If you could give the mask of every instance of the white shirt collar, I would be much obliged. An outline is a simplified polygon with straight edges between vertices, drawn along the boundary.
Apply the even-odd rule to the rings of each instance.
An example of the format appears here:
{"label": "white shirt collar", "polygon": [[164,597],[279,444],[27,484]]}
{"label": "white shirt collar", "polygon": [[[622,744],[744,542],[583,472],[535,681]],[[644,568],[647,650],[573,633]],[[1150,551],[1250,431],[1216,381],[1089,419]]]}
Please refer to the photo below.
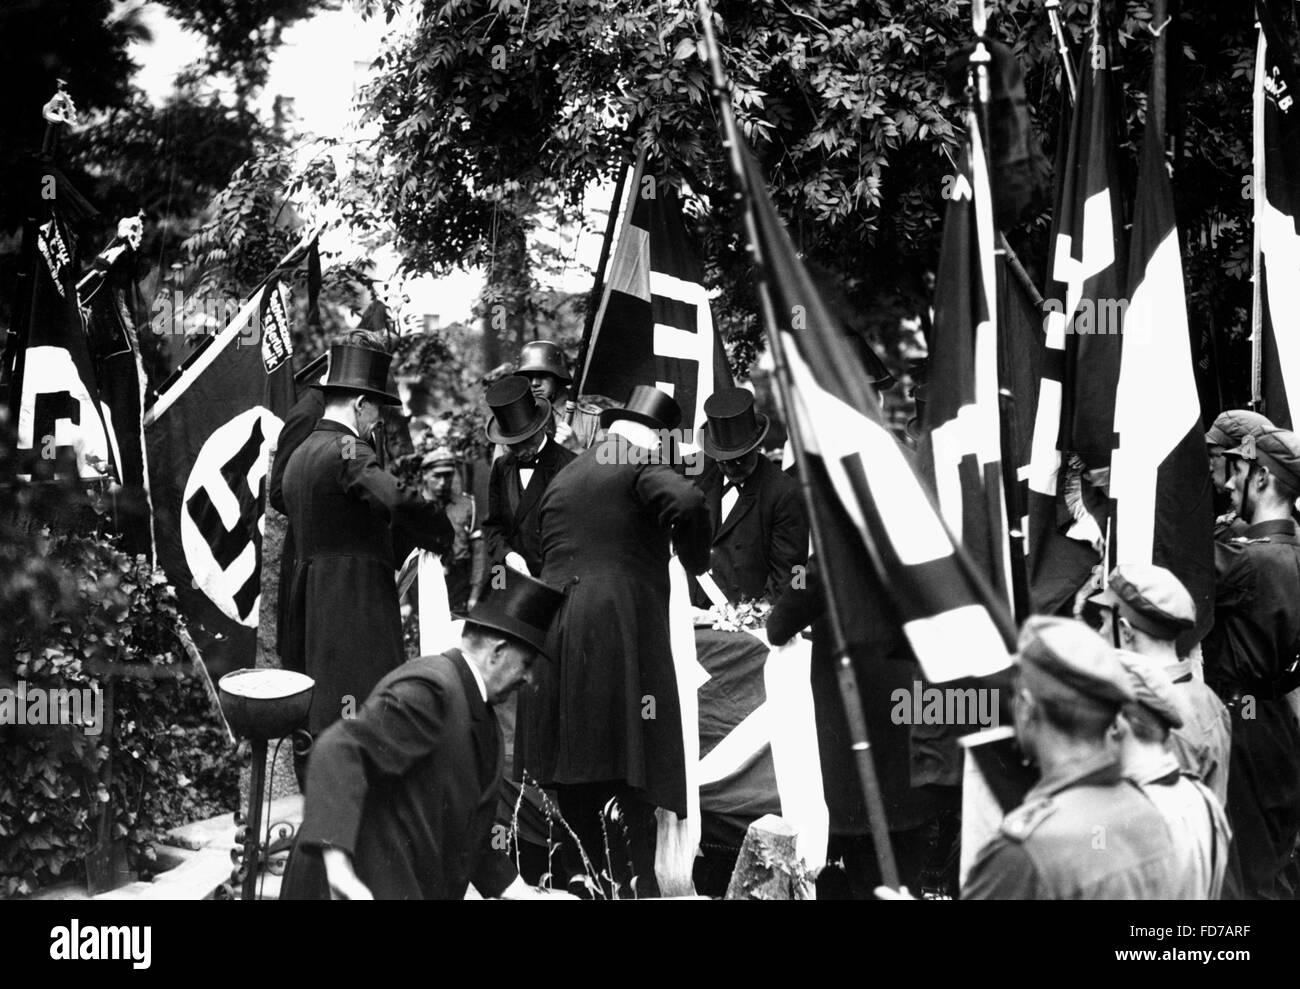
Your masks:
{"label": "white shirt collar", "polygon": [[488,695],[486,685],[481,672],[478,668],[476,664],[467,657],[463,657],[466,664],[469,668],[474,679],[479,689],[484,702],[488,704]]}
{"label": "white shirt collar", "polygon": [[333,418],[327,412],[322,414],[322,419],[342,425],[355,437],[360,438],[359,432],[351,425],[339,419]]}

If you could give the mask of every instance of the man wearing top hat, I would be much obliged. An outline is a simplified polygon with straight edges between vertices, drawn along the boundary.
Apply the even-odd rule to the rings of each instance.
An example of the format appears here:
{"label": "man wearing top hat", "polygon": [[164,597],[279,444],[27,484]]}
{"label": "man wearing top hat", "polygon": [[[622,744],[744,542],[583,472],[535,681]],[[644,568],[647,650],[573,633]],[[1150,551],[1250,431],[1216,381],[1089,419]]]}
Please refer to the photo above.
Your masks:
{"label": "man wearing top hat", "polygon": [[1136,700],[1125,704],[1111,729],[1119,744],[1121,766],[1126,778],[1138,783],[1164,818],[1184,862],[1176,871],[1185,881],[1177,899],[1219,899],[1229,856],[1231,832],[1222,804],[1196,776],[1184,773],[1169,745],[1170,732],[1183,727],[1185,708],[1167,672],[1140,655],[1119,650],[1116,655],[1127,674]]}
{"label": "man wearing top hat", "polygon": [[1296,896],[1293,854],[1300,831],[1300,727],[1285,695],[1300,685],[1300,539],[1292,514],[1300,486],[1300,437],[1288,430],[1274,429],[1246,435],[1239,447],[1225,452],[1232,464],[1232,506],[1248,526],[1240,536],[1216,546],[1215,623],[1203,645],[1206,681],[1222,698],[1232,717],[1232,745],[1227,808],[1236,838],[1234,845],[1241,869],[1229,871],[1228,895],[1269,899]]}
{"label": "man wearing top hat", "polygon": [[1226,452],[1238,447],[1247,434],[1257,435],[1276,427],[1262,414],[1247,410],[1228,410],[1219,414],[1205,437],[1211,468],[1216,513],[1215,538],[1225,540],[1241,535],[1248,525],[1231,509],[1231,468]]}
{"label": "man wearing top hat", "polygon": [[572,381],[563,352],[559,346],[552,341],[541,340],[531,342],[522,348],[515,373],[528,379],[535,398],[548,402],[551,408],[551,418],[546,428],[549,436],[563,447],[577,453],[582,449],[572,428],[566,420],[568,393]]}
{"label": "man wearing top hat", "polygon": [[999,832],[977,855],[962,890],[963,899],[1164,899],[1182,896],[1186,880],[1178,871],[1185,859],[1159,810],[1137,784],[1123,777],[1118,757],[1109,740],[1111,726],[1123,705],[1137,700],[1129,679],[1112,648],[1082,622],[1059,617],[1031,616],[1021,628],[1014,709],[1015,735],[1026,758],[1039,768],[1040,778],[1021,805],[1006,815]]}
{"label": "man wearing top hat", "polygon": [[394,572],[410,548],[405,542],[442,554],[451,546],[453,531],[441,507],[399,487],[396,478],[381,468],[368,437],[379,419],[381,405],[400,402],[386,387],[390,356],[383,352],[349,344],[331,347],[329,371],[323,385],[325,409],[316,427],[292,455],[284,473],[284,498],[297,543],[297,560],[290,593],[285,665],[299,664],[316,682],[308,726],[313,735],[359,707],[379,679],[406,659]]}
{"label": "man wearing top hat", "polygon": [[[515,767],[556,790],[560,810],[598,873],[607,868],[626,891],[635,874],[637,895],[655,895],[656,807],[687,814],[681,713],[668,622],[670,552],[675,549],[687,573],[700,573],[707,565],[710,530],[703,492],[668,464],[673,452],[662,448],[666,432],[678,428],[682,413],[673,398],[653,387],[637,385],[625,407],[604,411],[600,421],[609,434],[563,470],[541,501],[543,581],[569,590],[558,626],[557,665],[540,671],[536,693],[521,695]],[[602,816],[616,799],[621,823],[602,826]],[[612,861],[606,862],[604,835],[608,834]]]}
{"label": "man wearing top hat", "polygon": [[506,446],[508,452],[493,463],[489,480],[488,510],[481,529],[485,544],[487,571],[483,580],[485,586],[502,564],[536,577],[541,571],[540,505],[543,495],[559,471],[574,460],[576,455],[553,441],[546,429],[552,410],[548,400],[536,397],[527,378],[511,374],[492,384],[485,397],[491,413],[485,430],[489,441]]}
{"label": "man wearing top hat", "polygon": [[533,893],[520,879],[499,835],[493,836],[504,750],[494,706],[532,678],[536,663],[549,663],[547,637],[564,595],[524,575],[512,573],[477,604],[464,627],[459,648],[407,662],[381,679],[355,717],[335,723],[318,739],[310,764],[302,826],[285,875],[283,899],[462,899],[470,882],[484,897],[526,897]]}
{"label": "man wearing top hat", "polygon": [[1118,564],[1110,573],[1107,589],[1089,600],[1102,609],[1102,633],[1119,649],[1141,658],[1150,666],[1162,669],[1170,678],[1182,708],[1181,724],[1171,727],[1169,739],[1171,749],[1181,767],[1207,785],[1221,805],[1226,806],[1231,744],[1231,719],[1221,700],[1205,682],[1199,664],[1179,655],[1176,644],[1179,635],[1196,626],[1195,604],[1182,582],[1169,570],[1153,564]]}
{"label": "man wearing top hat", "polygon": [[[738,387],[715,391],[703,405],[708,422],[700,429],[699,442],[709,461],[698,482],[707,497],[713,528],[710,577],[730,603],[759,599],[773,603],[790,588],[796,567],[806,567],[809,537],[805,511],[798,485],[760,452],[759,447],[770,427],[769,417],[755,412],[753,393]],[[692,602],[698,607],[707,607],[711,602],[704,589],[692,580]]]}
{"label": "man wearing top hat", "polygon": [[[308,386],[290,409],[278,437],[268,482],[268,503],[284,516],[288,515],[283,492],[284,471],[293,453],[314,430],[324,411],[325,402],[322,384],[326,376],[312,371]],[[277,632],[276,649],[283,662],[287,651],[289,593],[296,564],[295,539],[292,524],[287,524],[281,546],[277,609]],[[387,350],[383,334],[357,329],[348,334],[344,342],[377,350]],[[384,463],[383,431],[377,428],[371,441],[380,457],[380,464]],[[324,368],[328,359],[328,352],[312,362],[309,367]],[[305,672],[301,666],[286,666],[299,672]],[[395,383],[389,382],[389,391],[395,390]]]}

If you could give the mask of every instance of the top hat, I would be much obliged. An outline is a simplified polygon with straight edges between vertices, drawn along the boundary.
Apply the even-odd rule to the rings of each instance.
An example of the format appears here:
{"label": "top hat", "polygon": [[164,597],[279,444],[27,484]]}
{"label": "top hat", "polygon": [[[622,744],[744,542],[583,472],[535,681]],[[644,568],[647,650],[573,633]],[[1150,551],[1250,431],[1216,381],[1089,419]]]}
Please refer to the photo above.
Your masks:
{"label": "top hat", "polygon": [[717,391],[703,404],[707,420],[700,430],[700,446],[713,460],[726,461],[742,457],[757,447],[766,435],[770,426],[770,417],[754,412],[754,395],[744,388],[734,387]]}
{"label": "top hat", "polygon": [[572,378],[567,369],[564,356],[558,345],[550,341],[534,341],[522,348],[519,358],[519,366],[515,373],[520,375],[533,374],[549,374],[566,384],[572,383]]}
{"label": "top hat", "polygon": [[381,404],[400,405],[401,401],[388,387],[392,356],[382,351],[348,344],[335,344],[330,348],[327,374],[320,384],[325,389],[340,389],[365,394]]}
{"label": "top hat", "polygon": [[518,375],[508,375],[495,382],[486,392],[485,399],[493,413],[486,426],[486,435],[491,442],[506,445],[524,441],[539,431],[547,422],[551,414],[551,406],[548,401],[534,397],[528,379]]}
{"label": "top hat", "polygon": [[467,615],[470,622],[507,634],[531,646],[548,659],[554,660],[553,640],[550,635],[552,625],[564,600],[564,593],[545,583],[507,567],[502,570],[504,577],[504,586],[497,588],[491,587]]}
{"label": "top hat", "polygon": [[605,409],[600,416],[600,426],[607,428],[616,420],[625,419],[646,425],[653,429],[675,429],[681,422],[682,414],[679,404],[665,392],[647,385],[638,385],[633,390],[629,399],[623,408]]}

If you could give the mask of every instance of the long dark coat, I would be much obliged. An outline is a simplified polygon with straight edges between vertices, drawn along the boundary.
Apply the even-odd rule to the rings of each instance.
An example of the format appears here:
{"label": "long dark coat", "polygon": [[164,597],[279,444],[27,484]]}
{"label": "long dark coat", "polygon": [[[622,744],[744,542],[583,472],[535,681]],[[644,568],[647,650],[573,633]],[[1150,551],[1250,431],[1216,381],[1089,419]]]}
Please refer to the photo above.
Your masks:
{"label": "long dark coat", "polygon": [[623,781],[641,792],[646,802],[686,815],[685,775],[681,717],[668,625],[670,537],[688,573],[699,573],[706,567],[710,532],[704,497],[698,488],[665,464],[644,464],[645,451],[636,450],[622,437],[613,434],[580,456],[556,477],[542,500],[542,581],[569,589],[558,627],[558,664],[536,663],[537,690],[521,694],[515,758],[516,774],[525,768],[544,785]]}
{"label": "long dark coat", "polygon": [[[725,477],[712,461],[699,481],[708,501],[714,532],[711,554],[711,572],[721,591],[734,603],[744,599],[764,599],[772,603],[790,588],[795,566],[806,565],[809,539],[807,519],[797,483],[765,457],[760,456],[755,471],[743,485],[734,507],[725,519],[721,519],[721,506]],[[707,607],[710,603],[700,588],[692,580],[692,600],[698,607]]]}
{"label": "long dark coat", "polygon": [[515,551],[523,557],[532,575],[537,577],[541,571],[541,522],[540,507],[544,493],[559,471],[575,459],[575,454],[549,438],[535,460],[534,474],[527,488],[521,486],[518,461],[511,452],[493,462],[489,483],[488,512],[481,529],[487,556],[487,579],[493,565],[502,563],[508,552]]}
{"label": "long dark coat", "polygon": [[309,764],[303,825],[285,875],[281,899],[326,899],[330,898],[319,848],[326,845],[351,853],[356,874],[378,899],[462,899],[471,880],[483,896],[498,896],[518,875],[505,851],[491,846],[502,766],[501,730],[459,649],[444,654],[412,660],[383,678],[356,717],[336,723],[318,739]]}
{"label": "long dark coat", "polygon": [[284,665],[304,669],[316,682],[308,728],[315,734],[337,719],[348,696],[358,709],[378,681],[405,659],[395,578],[395,529],[422,547],[441,553],[450,547],[453,531],[441,508],[399,488],[395,477],[380,468],[373,447],[339,423],[323,419],[290,459],[284,478],[285,501],[297,542],[297,560],[292,584]]}
{"label": "long dark coat", "polygon": [[[283,492],[284,472],[293,453],[314,430],[324,411],[324,396],[321,387],[309,387],[290,410],[279,435],[269,478],[268,501],[274,509],[284,515],[288,515]],[[280,560],[277,607],[277,630],[276,649],[283,663],[286,651],[290,597],[297,557],[293,527],[291,523],[285,527]],[[285,667],[305,672],[302,666]]]}

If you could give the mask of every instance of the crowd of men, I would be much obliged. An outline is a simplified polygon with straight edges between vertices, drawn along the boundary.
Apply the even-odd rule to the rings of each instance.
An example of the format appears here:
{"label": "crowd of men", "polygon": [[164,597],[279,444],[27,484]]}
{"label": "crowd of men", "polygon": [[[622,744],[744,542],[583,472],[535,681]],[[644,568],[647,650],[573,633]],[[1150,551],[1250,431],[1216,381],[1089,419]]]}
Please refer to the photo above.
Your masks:
{"label": "crowd of men", "polygon": [[[484,896],[534,896],[543,871],[552,888],[578,895],[657,895],[656,852],[667,812],[688,813],[682,717],[669,628],[670,559],[685,568],[696,608],[761,599],[772,605],[767,635],[779,644],[812,627],[814,700],[833,860],[848,879],[841,895],[869,895],[879,880],[822,609],[818,560],[809,560],[808,526],[797,480],[763,452],[771,424],[746,388],[723,389],[707,399],[696,471],[677,447],[683,413],[670,395],[646,385],[600,414],[599,431],[585,444],[568,421],[570,375],[561,348],[543,340],[525,347],[516,370],[485,389],[486,437],[495,447],[483,513],[457,484],[460,464],[447,449],[428,453],[423,493],[397,484],[371,435],[383,405],[397,403],[380,341],[362,335],[332,348],[327,373],[288,417],[271,474],[271,503],[289,516],[281,611],[281,656],[316,680],[309,726],[315,745],[300,761],[306,817],[286,875],[284,897],[463,897],[470,882]],[[1298,895],[1296,847],[1300,832],[1300,727],[1290,695],[1300,684],[1300,546],[1295,517],[1300,488],[1300,438],[1252,412],[1223,413],[1207,435],[1212,481],[1221,498],[1212,629],[1200,644],[1188,641],[1201,616],[1180,580],[1162,567],[1122,562],[1074,615],[1034,616],[1020,630],[1013,701],[1015,740],[1038,780],[976,857],[961,889],[962,898],[1293,898]],[[921,677],[898,631],[868,614],[855,616],[854,658],[903,885],[917,889],[936,817],[956,812],[962,770],[954,739],[889,722],[887,697]],[[394,573],[416,546],[441,555],[453,613],[466,619],[459,647],[407,662]],[[540,859],[506,851],[502,779],[536,781],[564,823]]]}

